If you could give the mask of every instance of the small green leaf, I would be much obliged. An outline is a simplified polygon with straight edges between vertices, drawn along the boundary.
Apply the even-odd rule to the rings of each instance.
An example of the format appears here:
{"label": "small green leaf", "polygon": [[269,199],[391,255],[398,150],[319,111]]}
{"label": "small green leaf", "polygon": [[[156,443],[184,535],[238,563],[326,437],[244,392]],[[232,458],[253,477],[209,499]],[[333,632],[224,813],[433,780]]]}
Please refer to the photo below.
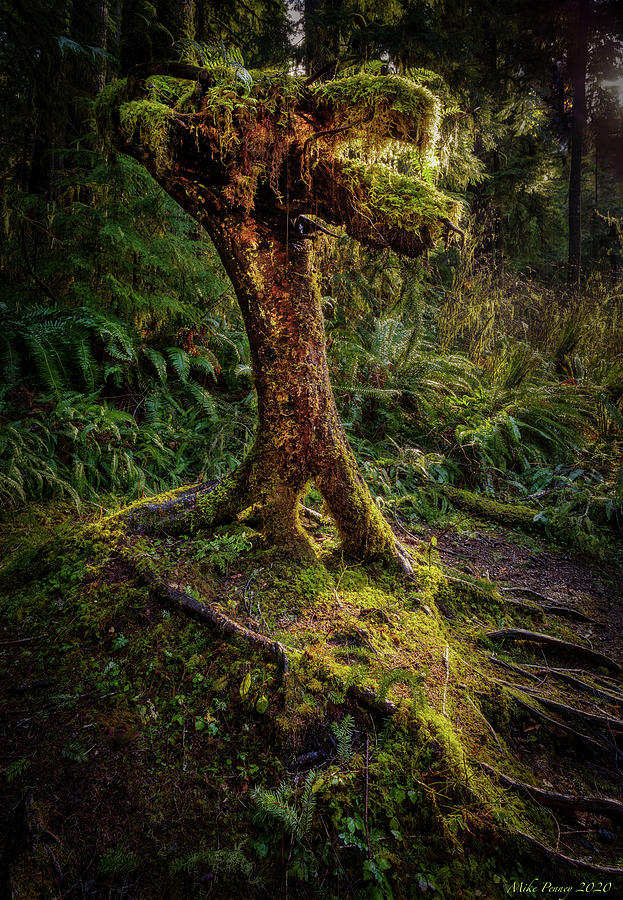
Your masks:
{"label": "small green leaf", "polygon": [[248,672],[243,679],[239,689],[240,695],[243,699],[247,696],[251,687],[251,676]]}
{"label": "small green leaf", "polygon": [[256,711],[260,714],[264,714],[268,707],[269,703],[268,698],[263,693],[258,699],[255,705]]}

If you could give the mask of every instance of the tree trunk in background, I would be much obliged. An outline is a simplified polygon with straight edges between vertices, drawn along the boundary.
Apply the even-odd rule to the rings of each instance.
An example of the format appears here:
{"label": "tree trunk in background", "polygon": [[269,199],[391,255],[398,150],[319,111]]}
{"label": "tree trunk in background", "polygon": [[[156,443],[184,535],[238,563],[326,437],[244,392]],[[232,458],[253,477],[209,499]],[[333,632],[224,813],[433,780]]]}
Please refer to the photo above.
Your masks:
{"label": "tree trunk in background", "polygon": [[[92,38],[91,42],[93,46],[97,47],[105,51],[108,49],[108,31],[109,15],[108,0],[95,0],[91,5]],[[95,72],[93,76],[92,91],[94,97],[102,90],[106,83],[107,64],[105,58],[101,57],[96,57],[94,61]]]}
{"label": "tree trunk in background", "polygon": [[581,201],[582,179],[582,156],[586,117],[586,82],[590,9],[590,0],[580,0],[580,6],[577,30],[572,39],[569,62],[573,97],[571,135],[571,156],[569,186],[568,214],[569,234],[568,253],[569,281],[576,284],[581,274]]}

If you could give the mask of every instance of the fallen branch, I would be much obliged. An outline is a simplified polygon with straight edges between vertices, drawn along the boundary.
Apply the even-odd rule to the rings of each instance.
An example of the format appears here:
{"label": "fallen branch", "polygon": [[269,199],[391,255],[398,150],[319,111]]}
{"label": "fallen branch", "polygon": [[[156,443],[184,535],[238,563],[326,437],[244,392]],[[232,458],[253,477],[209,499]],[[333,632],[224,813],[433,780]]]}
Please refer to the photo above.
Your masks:
{"label": "fallen branch", "polygon": [[584,646],[565,641],[547,634],[529,631],[524,629],[502,629],[486,633],[491,640],[519,640],[551,646],[555,649],[575,654],[590,660],[594,663],[608,668],[618,673],[622,669],[615,661],[592,649]]}
{"label": "fallen branch", "polygon": [[517,830],[513,830],[513,834],[521,838],[532,845],[546,856],[559,862],[574,868],[583,868],[603,874],[610,875],[623,875],[623,868],[610,866],[603,866],[583,860],[570,857],[553,850],[542,843],[532,836]]}
{"label": "fallen branch", "polygon": [[478,766],[497,778],[503,785],[524,792],[547,808],[570,809],[577,811],[592,812],[615,818],[623,818],[623,803],[615,799],[604,797],[581,797],[544,790],[513,779],[506,775],[499,772],[484,762],[475,761]]}

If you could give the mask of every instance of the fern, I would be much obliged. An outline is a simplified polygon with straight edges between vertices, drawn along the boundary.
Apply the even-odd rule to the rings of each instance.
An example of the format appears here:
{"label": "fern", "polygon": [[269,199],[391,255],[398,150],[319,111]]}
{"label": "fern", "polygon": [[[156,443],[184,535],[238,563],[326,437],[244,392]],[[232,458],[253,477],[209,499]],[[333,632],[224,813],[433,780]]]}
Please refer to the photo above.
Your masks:
{"label": "fern", "polygon": [[255,872],[253,863],[247,858],[238,846],[233,849],[206,849],[191,853],[176,860],[169,866],[172,875],[183,873],[190,875],[197,873],[203,867],[207,867],[214,874],[222,874],[233,878],[242,876],[248,885],[257,885],[262,882]]}
{"label": "fern", "polygon": [[179,347],[167,347],[166,352],[167,356],[176,373],[182,382],[186,382],[190,373],[191,361],[187,353]]}
{"label": "fern", "polygon": [[119,845],[108,849],[103,853],[98,863],[97,868],[98,874],[105,878],[111,878],[121,876],[127,876],[136,870],[140,864],[140,859],[136,853],[123,845]]}
{"label": "fern", "polygon": [[261,786],[257,786],[251,791],[251,796],[256,806],[254,817],[258,822],[263,823],[273,820],[278,822],[298,841],[307,838],[311,832],[316,802],[315,794],[320,778],[314,770],[310,770],[306,776],[300,796],[297,801],[294,784],[284,783],[275,789],[267,789]]}
{"label": "fern", "polygon": [[343,762],[347,762],[353,755],[353,748],[352,744],[354,733],[354,717],[350,714],[346,714],[340,723],[334,722],[330,725],[337,742],[337,752],[339,757]]}
{"label": "fern", "polygon": [[422,688],[425,676],[408,669],[396,669],[396,670],[385,672],[380,676],[378,684],[378,695],[381,700],[385,700],[391,687],[396,684],[404,684],[408,686],[412,697],[418,707],[424,705],[425,701],[425,695]]}
{"label": "fern", "polygon": [[256,806],[256,811],[254,817],[258,822],[266,822],[272,820],[279,822],[288,832],[295,833],[298,827],[299,817],[295,806],[292,801],[293,789],[291,785],[284,783],[275,789],[268,789],[261,786],[254,787],[250,795]]}

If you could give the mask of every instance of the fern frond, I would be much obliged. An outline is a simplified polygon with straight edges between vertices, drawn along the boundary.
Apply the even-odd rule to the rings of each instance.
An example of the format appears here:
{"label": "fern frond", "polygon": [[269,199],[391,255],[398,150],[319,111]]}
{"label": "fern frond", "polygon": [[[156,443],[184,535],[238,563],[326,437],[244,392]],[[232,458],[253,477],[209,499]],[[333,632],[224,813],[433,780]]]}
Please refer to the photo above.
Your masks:
{"label": "fern frond", "polygon": [[182,349],[178,347],[167,347],[166,352],[167,356],[176,373],[182,382],[186,382],[190,373],[191,359],[187,353]]}

